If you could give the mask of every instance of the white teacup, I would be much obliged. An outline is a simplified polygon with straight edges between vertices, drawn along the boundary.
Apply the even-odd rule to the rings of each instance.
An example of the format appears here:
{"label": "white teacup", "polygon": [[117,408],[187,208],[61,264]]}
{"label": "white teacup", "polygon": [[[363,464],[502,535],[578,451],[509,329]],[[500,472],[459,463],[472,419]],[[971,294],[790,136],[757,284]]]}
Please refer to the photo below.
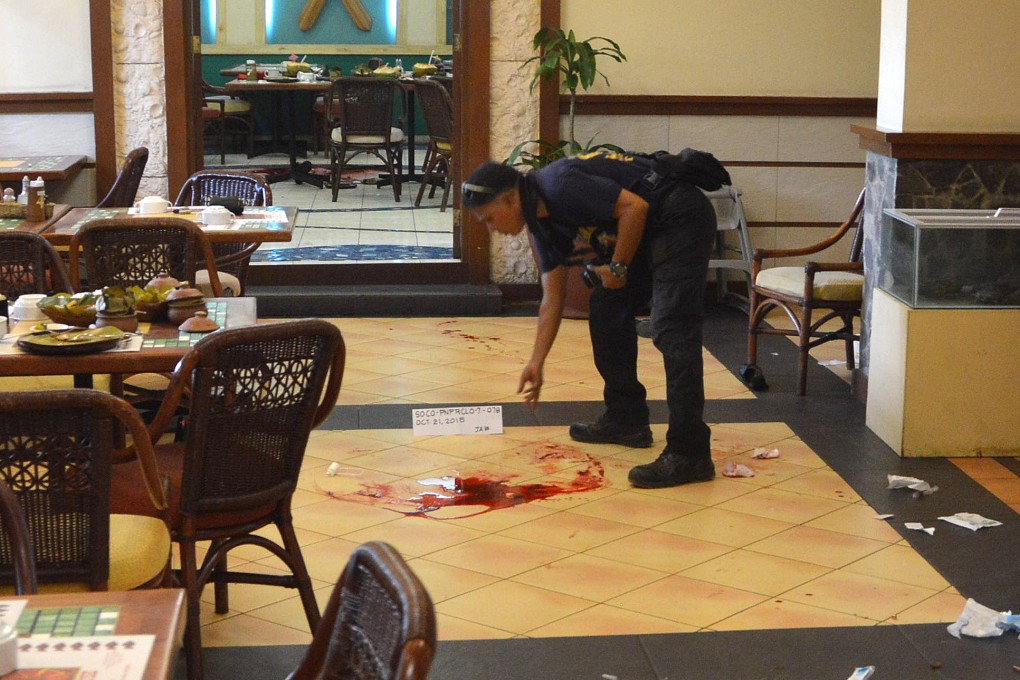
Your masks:
{"label": "white teacup", "polygon": [[146,196],[138,201],[134,206],[139,214],[158,214],[168,212],[172,206],[171,202],[159,196]]}
{"label": "white teacup", "polygon": [[203,224],[208,225],[224,225],[229,223],[233,216],[232,212],[224,206],[216,205],[205,207],[201,214]]}
{"label": "white teacup", "polygon": [[310,72],[298,72],[297,75],[298,81],[304,83],[311,83],[315,82],[316,77],[314,73]]}
{"label": "white teacup", "polygon": [[10,310],[10,315],[12,319],[17,321],[36,320],[42,320],[47,318],[45,314],[38,306],[38,302],[47,296],[40,294],[24,294],[19,297]]}

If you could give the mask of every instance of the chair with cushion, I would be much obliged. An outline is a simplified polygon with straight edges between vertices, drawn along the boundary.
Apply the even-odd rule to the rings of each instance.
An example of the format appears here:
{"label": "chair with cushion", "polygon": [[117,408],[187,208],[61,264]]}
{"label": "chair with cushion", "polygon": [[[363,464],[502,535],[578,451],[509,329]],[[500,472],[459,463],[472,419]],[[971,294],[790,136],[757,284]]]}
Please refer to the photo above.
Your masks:
{"label": "chair with cushion", "polygon": [[12,304],[21,294],[47,294],[53,292],[72,292],[72,286],[62,260],[54,248],[45,238],[31,232],[0,231],[0,291]]}
{"label": "chair with cushion", "polygon": [[[25,515],[36,557],[36,571],[43,591],[120,590],[169,585],[170,535],[164,518],[166,499],[144,425],[129,404],[107,393],[84,389],[0,393],[0,479],[16,494]],[[124,464],[136,469],[140,503],[146,512],[135,514],[110,514],[110,484],[112,460],[117,456],[116,439],[119,428],[124,428],[138,441],[136,460]],[[10,546],[0,540],[0,578],[9,584],[12,571]]]}
{"label": "chair with cushion", "polygon": [[[783,335],[797,338],[799,357],[797,376],[797,394],[805,395],[809,350],[827,342],[839,339],[845,343],[847,369],[854,369],[854,342],[860,338],[854,329],[854,318],[860,318],[864,278],[861,256],[863,239],[861,223],[865,194],[862,189],[850,214],[833,234],[818,243],[796,249],[756,249],[753,258],[748,334],[748,363],[740,368],[740,377],[753,389],[760,390],[769,388],[757,363],[758,335]],[[814,256],[834,246],[853,231],[848,260],[843,262],[822,262],[812,259],[800,266],[780,266],[763,268],[764,260],[771,259],[796,258],[800,261],[809,256]],[[793,324],[791,329],[772,327],[766,323],[766,317],[773,309],[781,309]],[[830,328],[833,321],[838,321],[838,327]],[[814,317],[816,311],[825,312],[819,317]]]}
{"label": "chair with cushion", "polygon": [[[186,180],[178,194],[174,205],[181,206],[201,206],[218,197],[237,198],[243,206],[263,207],[273,205],[272,188],[262,175],[241,171],[215,170],[203,170],[195,173]],[[242,243],[217,243],[212,245],[221,284],[226,294],[238,296],[243,294],[251,256],[259,246],[258,242]],[[208,271],[200,270],[197,275],[196,286],[208,295]]]}
{"label": "chair with cushion", "polygon": [[149,152],[146,147],[138,147],[128,153],[117,177],[107,194],[95,207],[100,208],[129,207],[134,205],[140,183],[148,160]]}
{"label": "chair with cushion", "polygon": [[444,186],[440,212],[446,211],[452,178],[451,168],[453,156],[453,112],[452,99],[444,86],[427,79],[415,79],[414,90],[424,116],[429,137],[429,143],[423,164],[423,172],[420,186],[415,202],[416,207],[420,206],[426,187],[430,187],[429,198],[434,196],[437,184]]}
{"label": "chair with cushion", "polygon": [[[341,384],[345,354],[342,336],[336,326],[315,318],[222,329],[199,340],[177,366],[162,406],[148,429],[152,440],[158,440],[187,390],[189,408],[183,442],[155,446],[159,468],[169,476],[169,523],[180,552],[179,580],[187,592],[188,607],[185,640],[189,679],[202,677],[199,601],[205,584],[215,583],[216,612],[228,612],[227,583],[235,582],[297,588],[310,629],[314,631],[321,617],[292,523],[291,506],[309,435],[333,410]],[[279,558],[290,572],[286,575],[228,571],[228,552],[242,545],[260,546]],[[116,465],[113,474],[113,507],[117,512],[146,511],[136,465]],[[196,543],[211,541],[201,565],[197,562]],[[282,541],[272,541],[261,528],[275,524]]]}
{"label": "chair with cushion", "polygon": [[312,642],[298,667],[287,680],[314,680],[322,678],[425,680],[428,676],[436,646],[436,624],[433,602],[421,582],[394,548],[383,542],[372,541],[362,544],[354,550],[333,591]]}
{"label": "chair with cushion", "polygon": [[18,499],[8,484],[0,480],[0,524],[3,530],[3,535],[0,539],[0,565],[11,565],[16,595],[34,594],[38,592],[38,583],[35,565],[35,551],[26,517]]}
{"label": "chair with cushion", "polygon": [[404,134],[400,128],[393,127],[394,101],[404,101],[401,86],[394,78],[342,77],[333,82],[330,92],[329,104],[326,108],[330,131],[328,142],[330,150],[332,201],[336,202],[343,172],[349,160],[361,154],[370,154],[382,161],[392,186],[395,200],[400,201]]}
{"label": "chair with cushion", "polygon": [[246,99],[232,95],[224,88],[214,86],[204,80],[202,84],[203,98],[202,120],[205,130],[215,135],[217,140],[221,158],[221,164],[225,164],[226,137],[230,136],[244,138],[246,145],[246,154],[248,158],[254,157],[254,141],[255,123],[251,102]]}

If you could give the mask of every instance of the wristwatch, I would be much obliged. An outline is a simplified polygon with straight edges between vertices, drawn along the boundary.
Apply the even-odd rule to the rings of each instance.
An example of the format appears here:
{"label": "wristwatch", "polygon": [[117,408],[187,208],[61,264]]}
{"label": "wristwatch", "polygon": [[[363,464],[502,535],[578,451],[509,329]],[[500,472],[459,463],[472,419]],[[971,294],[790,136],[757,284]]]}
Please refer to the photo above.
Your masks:
{"label": "wristwatch", "polygon": [[616,277],[623,280],[627,280],[628,270],[628,265],[617,262],[612,262],[608,265],[611,273]]}

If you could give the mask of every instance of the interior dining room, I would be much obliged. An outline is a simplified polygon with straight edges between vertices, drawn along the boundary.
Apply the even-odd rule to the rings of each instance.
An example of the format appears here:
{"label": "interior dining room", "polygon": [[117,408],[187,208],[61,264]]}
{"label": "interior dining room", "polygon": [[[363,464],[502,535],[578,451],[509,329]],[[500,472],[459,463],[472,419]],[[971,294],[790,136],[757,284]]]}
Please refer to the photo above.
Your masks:
{"label": "interior dining room", "polygon": [[[35,584],[14,552],[19,535],[47,539],[30,511],[23,530],[13,526],[0,483],[0,621],[24,636],[22,668],[59,665],[68,635],[137,651],[72,663],[135,666],[122,677],[179,679],[344,677],[471,678],[845,678],[1006,678],[1020,668],[1020,462],[1017,265],[1020,248],[1020,58],[1015,48],[1020,8],[1000,1],[649,0],[640,6],[601,0],[37,0],[0,18],[0,122],[0,182],[20,193],[24,176],[46,180],[41,221],[0,212],[0,236],[35,229],[47,258],[40,296],[97,275],[99,263],[76,251],[97,222],[130,222],[136,212],[195,221],[205,262],[237,281],[206,297],[207,313],[223,330],[189,333],[144,320],[133,332],[139,346],[35,355],[20,341],[43,335],[10,288],[0,361],[0,478],[27,512],[27,483],[81,482],[83,473],[44,475],[23,460],[49,433],[14,435],[15,414],[50,401],[70,413],[76,393],[100,393],[74,430],[51,418],[68,442],[110,441],[100,475],[103,579],[55,579],[37,547]],[[663,355],[637,316],[637,375],[647,391],[652,444],[578,442],[569,427],[601,418],[607,399],[593,353],[582,264],[566,275],[567,311],[545,363],[541,399],[533,409],[521,398],[541,312],[542,276],[525,229],[513,237],[491,232],[462,202],[461,184],[478,164],[571,136],[583,147],[710,152],[729,172],[706,289],[701,357],[714,480],[659,488],[636,488],[627,473],[664,450],[669,415]],[[537,78],[535,35],[542,26],[617,45],[625,59],[595,58],[599,74],[573,97],[556,79]],[[377,152],[342,158],[341,86],[370,75],[392,89]],[[218,227],[205,217],[212,199],[177,199],[194,174],[239,172],[256,175],[264,196]],[[264,435],[285,409],[263,404],[237,428],[226,421],[230,403],[298,394],[305,409],[281,434]],[[817,276],[856,276],[854,294],[811,334],[799,329],[808,308],[826,309]],[[202,505],[200,483],[218,467],[223,489],[286,468],[290,476],[269,490]],[[442,84],[450,106],[448,140],[426,121],[418,80]],[[228,343],[287,342],[291,330],[308,334],[298,349],[229,353]],[[116,574],[154,554],[160,571],[128,586]],[[256,465],[235,462],[259,446],[270,450]],[[126,200],[115,190],[129,173],[137,176]],[[429,159],[442,150],[439,177],[428,178]],[[223,529],[244,508],[237,536]],[[400,165],[386,158],[399,137]],[[793,291],[776,292],[780,272]]]}

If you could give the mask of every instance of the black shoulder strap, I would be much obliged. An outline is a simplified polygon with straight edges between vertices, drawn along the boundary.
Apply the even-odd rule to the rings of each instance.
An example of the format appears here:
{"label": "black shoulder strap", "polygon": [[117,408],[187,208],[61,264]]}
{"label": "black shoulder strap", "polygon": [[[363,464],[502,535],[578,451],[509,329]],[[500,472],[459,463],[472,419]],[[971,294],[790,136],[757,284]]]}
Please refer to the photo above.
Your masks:
{"label": "black shoulder strap", "polygon": [[715,191],[723,186],[731,184],[731,178],[721,163],[710,153],[685,147],[679,154],[670,154],[662,150],[650,155],[653,161],[651,175],[658,176],[653,180],[657,184],[658,179],[673,179],[686,182],[708,191]]}

